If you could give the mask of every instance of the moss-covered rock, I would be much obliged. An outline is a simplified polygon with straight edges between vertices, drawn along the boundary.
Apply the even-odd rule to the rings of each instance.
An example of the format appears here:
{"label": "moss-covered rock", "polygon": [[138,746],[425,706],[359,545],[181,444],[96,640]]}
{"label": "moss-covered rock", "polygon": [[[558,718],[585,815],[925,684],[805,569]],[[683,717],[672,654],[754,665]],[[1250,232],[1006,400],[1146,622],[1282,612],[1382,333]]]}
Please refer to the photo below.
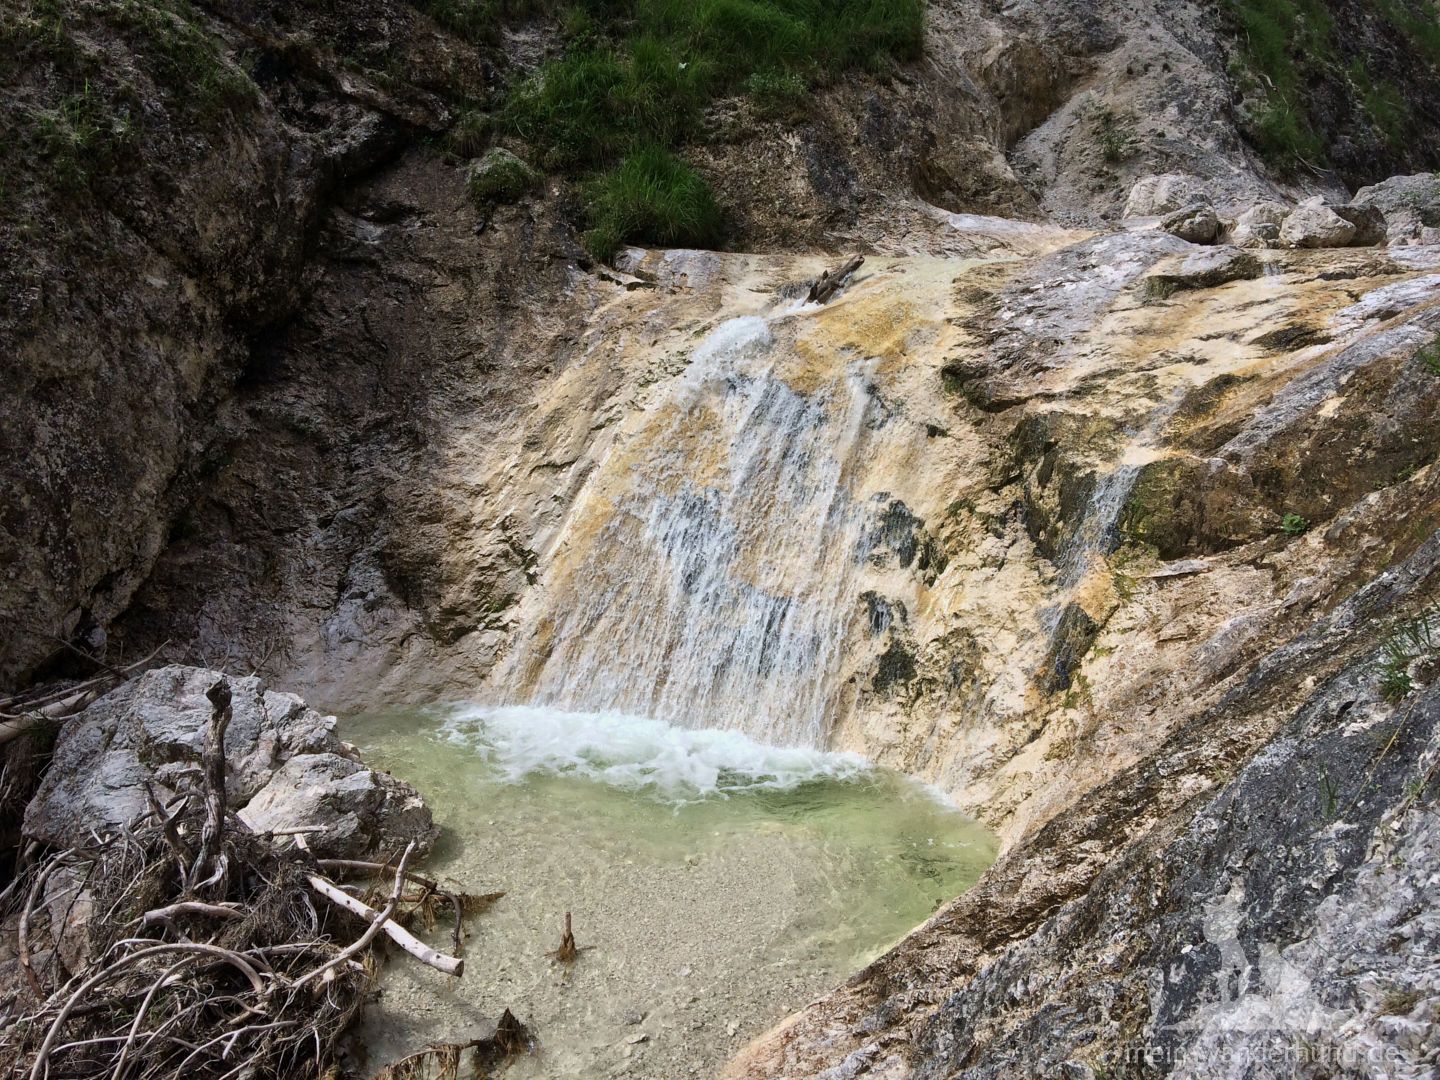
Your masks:
{"label": "moss-covered rock", "polygon": [[543,179],[541,174],[512,152],[495,146],[470,166],[467,178],[467,192],[472,201],[482,209],[513,202],[538,187]]}

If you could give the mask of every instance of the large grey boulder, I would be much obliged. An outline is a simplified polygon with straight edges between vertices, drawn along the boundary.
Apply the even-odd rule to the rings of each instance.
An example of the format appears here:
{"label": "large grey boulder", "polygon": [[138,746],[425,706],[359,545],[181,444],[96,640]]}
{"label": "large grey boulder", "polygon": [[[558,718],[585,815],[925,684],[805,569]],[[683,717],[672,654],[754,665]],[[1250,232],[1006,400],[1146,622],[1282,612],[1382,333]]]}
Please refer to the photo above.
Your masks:
{"label": "large grey boulder", "polygon": [[1311,200],[1296,208],[1286,219],[1280,230],[1280,243],[1289,248],[1327,248],[1348,246],[1355,238],[1357,231],[1356,226],[1317,200]]}
{"label": "large grey boulder", "polygon": [[333,753],[300,755],[286,762],[238,815],[257,833],[304,825],[322,826],[325,831],[307,835],[308,846],[320,857],[362,859],[374,856],[383,861],[399,853],[405,841],[412,839],[427,851],[440,833],[419,794],[407,784],[383,772],[375,772],[349,758]]}
{"label": "large grey boulder", "polygon": [[1378,184],[1359,189],[1351,205],[1373,207],[1382,213],[1386,224],[1386,238],[1390,244],[1408,244],[1423,242],[1422,230],[1426,228],[1440,228],[1440,176],[1432,173],[1392,177]]}
{"label": "large grey boulder", "polygon": [[1162,216],[1196,203],[1210,202],[1206,185],[1198,177],[1181,173],[1150,175],[1140,178],[1132,187],[1122,216],[1126,218],[1137,218]]}
{"label": "large grey boulder", "polygon": [[1375,246],[1386,240],[1387,226],[1386,218],[1380,209],[1372,205],[1359,205],[1352,203],[1331,207],[1334,213],[1354,226],[1355,233],[1350,242],[1350,246]]}
{"label": "large grey boulder", "polygon": [[1160,225],[1163,230],[1181,239],[1194,244],[1209,244],[1213,242],[1220,230],[1220,222],[1215,210],[1209,204],[1193,204],[1168,214],[1162,218]]}
{"label": "large grey boulder", "polygon": [[[58,738],[51,766],[23,818],[25,835],[60,848],[87,842],[92,830],[103,834],[131,822],[147,808],[145,785],[151,783],[163,799],[188,790],[199,777],[199,761],[212,708],[204,692],[225,676],[213,670],[171,665],[151,671],[116,688],[65,724]],[[228,804],[240,811],[273,785],[277,775],[331,778],[326,804],[331,811],[326,820],[289,820],[285,826],[337,824],[347,858],[400,847],[413,838],[426,850],[439,834],[423,801],[409,784],[365,768],[354,748],[334,735],[335,718],[317,713],[296,695],[270,690],[259,677],[228,678],[232,693],[232,718],[225,735]],[[266,799],[267,808],[281,805],[273,792]],[[281,827],[272,810],[266,828]]]}
{"label": "large grey boulder", "polygon": [[1291,211],[1289,207],[1277,202],[1264,201],[1256,204],[1239,216],[1229,236],[1229,244],[1242,248],[1263,248],[1278,246],[1281,226]]}

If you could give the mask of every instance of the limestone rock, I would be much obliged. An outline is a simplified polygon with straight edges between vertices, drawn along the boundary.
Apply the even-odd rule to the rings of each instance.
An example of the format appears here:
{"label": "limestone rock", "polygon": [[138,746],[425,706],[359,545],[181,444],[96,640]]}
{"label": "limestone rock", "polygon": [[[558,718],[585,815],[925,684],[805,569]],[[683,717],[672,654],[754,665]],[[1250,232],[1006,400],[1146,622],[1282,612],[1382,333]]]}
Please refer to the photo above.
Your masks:
{"label": "limestone rock", "polygon": [[1193,204],[1165,215],[1160,223],[1162,229],[1181,239],[1194,244],[1208,244],[1214,241],[1220,229],[1219,219],[1214,209],[1207,204]]}
{"label": "limestone rock", "polygon": [[1123,218],[1133,218],[1162,216],[1198,202],[1209,202],[1203,183],[1196,177],[1181,173],[1144,176],[1133,185],[1123,212]]}
{"label": "limestone rock", "polygon": [[1351,246],[1374,246],[1386,240],[1386,217],[1377,207],[1370,205],[1357,205],[1352,203],[1333,207],[1334,213],[1354,226],[1356,231],[1350,242]]}
{"label": "limestone rock", "polygon": [[1299,207],[1287,217],[1280,231],[1280,241],[1283,246],[1291,248],[1324,248],[1348,246],[1356,236],[1356,226],[1338,214],[1334,210],[1315,201],[1310,201]]}
{"label": "limestone rock", "polygon": [[419,794],[409,785],[385,773],[373,771],[348,758],[330,752],[294,757],[277,771],[268,785],[240,812],[241,819],[257,832],[309,825],[323,826],[325,831],[307,835],[307,843],[319,857],[385,860],[395,855],[399,847],[413,839],[422,853],[428,851],[440,834]]}
{"label": "limestone rock", "polygon": [[1395,176],[1357,191],[1351,205],[1359,207],[1373,207],[1382,213],[1386,223],[1385,236],[1390,244],[1423,243],[1422,229],[1440,227],[1440,177],[1433,173],[1421,173],[1415,175]]}
{"label": "limestone rock", "polygon": [[1177,260],[1173,257],[1158,264],[1148,278],[1165,287],[1166,292],[1187,289],[1213,288],[1231,281],[1255,279],[1264,271],[1261,262],[1253,254],[1234,246],[1224,245],[1193,252]]}
{"label": "limestone rock", "polygon": [[1229,242],[1235,246],[1245,248],[1264,248],[1278,245],[1281,225],[1290,212],[1289,207],[1277,202],[1260,202],[1240,215],[1230,233]]}
{"label": "limestone rock", "polygon": [[[115,689],[65,725],[59,736],[50,769],[25,814],[24,834],[60,848],[85,841],[92,829],[102,832],[126,824],[146,809],[145,783],[152,782],[164,797],[187,789],[196,775],[211,707],[204,694],[223,674],[201,668],[170,666],[149,672]],[[278,774],[307,777],[310,789],[324,786],[317,777],[330,777],[331,790],[316,795],[338,801],[343,837],[366,835],[370,842],[390,845],[416,838],[427,848],[437,835],[427,809],[415,790],[387,776],[380,780],[362,766],[354,749],[333,735],[334,718],[318,714],[295,695],[268,690],[262,679],[232,677],[232,719],[226,734],[227,796],[232,809],[241,809],[267,790],[266,806],[275,804],[274,779]],[[376,793],[358,800],[353,793],[363,787]],[[315,824],[310,820],[286,824]]]}

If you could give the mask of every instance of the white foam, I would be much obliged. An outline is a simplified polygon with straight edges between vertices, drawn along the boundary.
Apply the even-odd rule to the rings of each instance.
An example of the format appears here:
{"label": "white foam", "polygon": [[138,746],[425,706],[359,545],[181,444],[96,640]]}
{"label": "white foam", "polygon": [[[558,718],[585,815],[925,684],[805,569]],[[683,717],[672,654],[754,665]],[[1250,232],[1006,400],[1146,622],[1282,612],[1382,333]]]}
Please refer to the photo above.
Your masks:
{"label": "white foam", "polygon": [[490,766],[492,779],[515,784],[536,773],[583,777],[678,804],[758,790],[785,790],[822,778],[849,780],[867,776],[874,767],[860,755],[801,748],[780,748],[763,745],[734,730],[684,729],[660,721],[614,713],[569,712],[547,707],[462,705],[452,707],[444,727],[452,742],[475,751]]}

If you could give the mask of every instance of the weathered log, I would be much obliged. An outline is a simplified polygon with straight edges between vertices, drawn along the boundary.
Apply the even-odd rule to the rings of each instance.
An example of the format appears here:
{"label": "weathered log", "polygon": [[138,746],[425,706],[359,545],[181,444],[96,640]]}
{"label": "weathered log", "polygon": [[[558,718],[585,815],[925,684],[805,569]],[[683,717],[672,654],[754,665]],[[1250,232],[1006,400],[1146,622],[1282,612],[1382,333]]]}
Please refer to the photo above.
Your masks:
{"label": "weathered log", "polygon": [[864,262],[863,256],[853,255],[840,267],[833,271],[825,270],[811,287],[806,302],[823,304],[827,302],[842,285],[847,278],[857,270]]}

